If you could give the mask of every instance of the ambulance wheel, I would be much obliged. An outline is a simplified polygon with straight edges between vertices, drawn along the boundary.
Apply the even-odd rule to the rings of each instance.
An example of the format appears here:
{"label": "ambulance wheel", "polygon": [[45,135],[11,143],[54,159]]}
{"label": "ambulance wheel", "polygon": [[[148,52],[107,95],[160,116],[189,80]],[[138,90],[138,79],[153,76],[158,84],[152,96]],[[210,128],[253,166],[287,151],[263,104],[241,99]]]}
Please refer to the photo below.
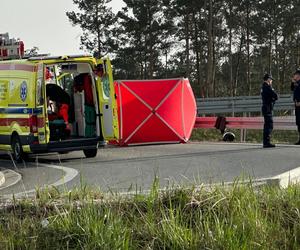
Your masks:
{"label": "ambulance wheel", "polygon": [[26,155],[27,156],[23,151],[22,145],[20,139],[18,135],[13,135],[11,143],[11,146],[14,160],[19,163],[26,159]]}
{"label": "ambulance wheel", "polygon": [[87,149],[83,150],[84,154],[86,158],[92,158],[96,157],[98,150],[97,148],[93,149]]}

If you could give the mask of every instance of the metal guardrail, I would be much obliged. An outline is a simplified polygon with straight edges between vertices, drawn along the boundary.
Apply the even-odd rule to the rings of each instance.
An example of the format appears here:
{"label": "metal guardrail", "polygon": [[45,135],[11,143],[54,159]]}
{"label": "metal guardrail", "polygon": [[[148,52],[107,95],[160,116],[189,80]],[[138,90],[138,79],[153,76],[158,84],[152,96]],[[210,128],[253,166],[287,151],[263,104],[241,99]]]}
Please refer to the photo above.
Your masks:
{"label": "metal guardrail", "polygon": [[[198,116],[206,115],[211,114],[227,114],[231,113],[233,117],[237,113],[261,112],[261,108],[262,104],[261,96],[241,96],[237,97],[231,97],[209,98],[198,98],[197,101]],[[276,103],[274,109],[276,111],[291,111],[294,109],[294,105],[293,100],[291,95],[281,95],[279,99]]]}
{"label": "metal guardrail", "polygon": [[[264,117],[226,117],[222,118],[224,123],[220,126],[217,121],[218,117],[197,117],[196,122],[194,128],[215,128],[220,129],[223,133],[227,129],[241,129],[241,142],[246,142],[247,129],[262,130],[264,126]],[[274,129],[279,130],[297,130],[295,120],[295,116],[286,116],[282,117],[273,117],[274,123]]]}
{"label": "metal guardrail", "polygon": [[[264,125],[264,121],[263,117],[226,117],[226,124],[225,122],[226,128],[233,129],[254,129],[262,130]],[[285,116],[283,117],[274,117],[274,129],[281,130],[295,130],[297,129],[294,116]],[[195,125],[195,128],[215,128],[217,119],[217,117],[197,117]]]}
{"label": "metal guardrail", "polygon": [[[255,129],[262,130],[264,125],[264,121],[263,117],[235,117],[235,114],[239,113],[245,115],[253,112],[260,113],[262,104],[261,96],[241,96],[237,97],[204,98],[197,98],[198,119],[196,119],[195,128],[215,128],[219,129],[223,132],[227,129],[241,129],[241,142],[246,140],[247,129]],[[295,117],[293,116],[281,116],[279,117],[274,117],[274,129],[281,130],[296,130]],[[290,114],[294,111],[294,105],[292,95],[281,95],[276,103],[274,107],[274,111],[291,111]],[[225,116],[230,113],[232,117],[228,117],[222,118],[221,127],[216,116]],[[216,117],[205,117],[205,115],[213,115]]]}

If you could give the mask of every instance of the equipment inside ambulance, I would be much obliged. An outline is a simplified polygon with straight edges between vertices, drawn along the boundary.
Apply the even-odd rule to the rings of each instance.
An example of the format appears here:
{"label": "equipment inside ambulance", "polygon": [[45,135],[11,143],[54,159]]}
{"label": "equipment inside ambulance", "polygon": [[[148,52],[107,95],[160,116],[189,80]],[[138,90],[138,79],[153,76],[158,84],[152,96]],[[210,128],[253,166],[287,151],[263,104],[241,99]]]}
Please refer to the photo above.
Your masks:
{"label": "equipment inside ambulance", "polygon": [[[50,133],[50,141],[57,141],[69,139],[88,138],[94,138],[98,136],[103,140],[99,122],[98,125],[98,134],[97,131],[97,121],[96,117],[97,105],[97,95],[95,85],[92,80],[94,76],[88,64],[66,64],[62,63],[53,65],[47,68],[49,72],[54,72],[54,76],[46,83],[46,96],[49,101],[49,105],[52,102],[51,109],[48,108],[48,114]],[[68,77],[69,81],[65,81],[65,77]],[[61,80],[56,82],[56,78]]]}
{"label": "equipment inside ambulance", "polygon": [[[108,59],[100,60],[87,56],[81,57],[35,58],[24,60],[5,62],[0,62],[0,90],[4,82],[14,82],[15,86],[14,93],[4,101],[0,98],[0,149],[11,150],[15,159],[19,162],[26,157],[28,153],[68,152],[82,149],[86,157],[95,157],[99,146],[104,145],[106,140],[110,140],[118,137],[118,120],[111,65]],[[6,122],[1,122],[8,114],[11,120]],[[103,71],[100,75],[95,73],[98,67]],[[32,66],[29,71],[29,65]]]}

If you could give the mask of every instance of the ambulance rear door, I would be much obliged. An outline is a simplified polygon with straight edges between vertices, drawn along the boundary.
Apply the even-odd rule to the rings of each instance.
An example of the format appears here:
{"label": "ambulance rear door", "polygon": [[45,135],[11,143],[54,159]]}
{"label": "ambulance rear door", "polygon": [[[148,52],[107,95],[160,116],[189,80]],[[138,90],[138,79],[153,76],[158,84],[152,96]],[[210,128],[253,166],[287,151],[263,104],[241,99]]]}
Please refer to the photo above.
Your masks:
{"label": "ambulance rear door", "polygon": [[112,71],[112,67],[109,59],[104,60],[98,60],[98,65],[102,65],[103,71],[102,75],[97,77],[97,85],[99,105],[101,121],[101,126],[103,135],[105,140],[115,140],[119,139],[118,115],[116,97],[114,87],[113,76]]}
{"label": "ambulance rear door", "polygon": [[36,108],[34,114],[33,119],[36,119],[38,138],[39,144],[47,144],[49,141],[50,133],[49,131],[47,111],[46,104],[47,106],[46,91],[46,87],[45,83],[44,76],[45,71],[43,63],[39,63],[38,66],[37,78],[36,87]]}

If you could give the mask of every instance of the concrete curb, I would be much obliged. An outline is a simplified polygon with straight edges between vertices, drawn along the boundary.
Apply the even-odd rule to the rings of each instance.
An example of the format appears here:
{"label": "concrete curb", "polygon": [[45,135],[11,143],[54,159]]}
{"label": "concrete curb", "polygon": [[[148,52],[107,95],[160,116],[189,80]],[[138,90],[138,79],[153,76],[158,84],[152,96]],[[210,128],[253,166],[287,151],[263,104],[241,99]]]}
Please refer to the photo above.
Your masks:
{"label": "concrete curb", "polygon": [[[277,186],[281,188],[287,188],[289,185],[298,184],[300,183],[300,167],[299,167],[276,176],[265,178],[261,178],[248,181],[225,182],[223,183],[205,184],[194,187],[194,191],[205,189],[209,190],[216,187],[220,186],[228,188],[237,184],[240,185],[246,185],[251,183],[254,187],[267,186]],[[47,164],[43,164],[44,167],[48,167],[61,170],[65,172],[64,177],[60,179],[56,182],[52,184],[44,186],[43,188],[48,187],[57,187],[68,183],[78,175],[78,171],[74,169],[60,166],[56,166]],[[5,180],[5,175],[8,176],[14,175],[15,180],[10,182],[9,186],[3,185],[7,187],[0,186],[0,190],[8,187],[14,185],[21,180],[21,175],[11,170],[7,170],[3,172],[9,171],[4,175],[0,170],[0,172]],[[111,194],[107,196],[130,196],[138,194],[142,194],[147,195],[151,193],[151,189],[137,192],[136,191],[122,192],[118,192],[114,195]],[[25,192],[14,194],[18,198],[32,194],[34,194],[36,190],[32,189]],[[1,198],[11,198],[13,195],[6,195],[2,196],[0,195]],[[168,187],[164,189],[160,189],[159,192],[163,192],[169,190]],[[0,180],[1,182],[1,175]]]}
{"label": "concrete curb", "polygon": [[0,188],[5,182],[5,176],[3,172],[1,170],[0,172]]}
{"label": "concrete curb", "polygon": [[[300,167],[299,167],[292,170],[288,171],[276,176],[267,178],[262,178],[246,181],[227,182],[221,183],[205,184],[198,186],[194,186],[194,191],[197,191],[205,189],[206,190],[211,190],[214,188],[218,187],[222,187],[229,188],[237,184],[238,185],[245,185],[252,184],[253,187],[257,187],[257,188],[265,186],[276,186],[284,189],[289,187],[291,185],[300,184]],[[144,191],[138,192],[134,191],[124,192],[116,192],[117,197],[118,196],[134,196],[138,194],[147,195],[151,194],[151,190],[146,190]],[[160,189],[157,191],[161,192],[165,192],[171,189],[166,188],[164,189]],[[111,196],[115,196],[113,195],[108,195]]]}
{"label": "concrete curb", "polygon": [[[290,185],[299,184],[300,182],[300,167],[299,167],[283,173],[282,174],[271,177],[255,179],[254,180],[237,182],[239,184],[247,184],[252,183],[254,187],[255,186],[265,186],[263,185],[272,186],[278,186],[281,188],[286,188]],[[210,186],[220,185],[227,186],[231,186],[235,184],[235,182],[228,182],[226,183],[220,183],[208,185],[204,185],[205,187]]]}
{"label": "concrete curb", "polygon": [[272,178],[273,181],[277,181],[279,186],[283,188],[287,188],[289,185],[298,184],[300,183],[300,167],[299,167],[292,170],[286,172],[282,174],[276,176]]}
{"label": "concrete curb", "polygon": [[206,188],[218,186],[232,186],[236,184],[245,185],[249,184],[251,183],[254,187],[265,186],[277,186],[281,188],[287,188],[291,185],[299,184],[300,182],[300,167],[299,167],[283,173],[272,177],[262,178],[246,181],[228,182],[222,183],[208,184],[204,184],[201,188],[205,187]]}

